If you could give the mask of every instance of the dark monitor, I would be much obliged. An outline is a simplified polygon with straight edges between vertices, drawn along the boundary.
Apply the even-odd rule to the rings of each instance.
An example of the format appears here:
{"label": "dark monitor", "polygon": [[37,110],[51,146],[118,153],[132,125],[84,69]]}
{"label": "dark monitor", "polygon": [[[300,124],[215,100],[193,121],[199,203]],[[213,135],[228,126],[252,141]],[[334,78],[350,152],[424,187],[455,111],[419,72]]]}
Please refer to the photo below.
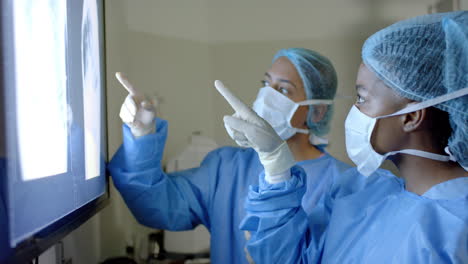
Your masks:
{"label": "dark monitor", "polygon": [[0,102],[1,106],[0,121],[0,263],[22,263],[31,260],[95,214],[108,200],[108,184],[105,167],[107,142],[105,93],[104,26],[104,3],[98,0],[2,0],[0,4],[1,21],[0,48]]}

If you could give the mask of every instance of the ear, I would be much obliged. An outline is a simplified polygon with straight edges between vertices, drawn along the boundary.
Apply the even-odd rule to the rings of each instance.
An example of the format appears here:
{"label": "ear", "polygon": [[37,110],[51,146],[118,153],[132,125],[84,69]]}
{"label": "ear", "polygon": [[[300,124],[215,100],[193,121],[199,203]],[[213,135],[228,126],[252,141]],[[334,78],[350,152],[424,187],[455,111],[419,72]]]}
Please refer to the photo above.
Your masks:
{"label": "ear", "polygon": [[322,121],[325,116],[328,110],[328,105],[314,105],[313,108],[313,113],[312,122],[316,123]]}
{"label": "ear", "polygon": [[403,127],[403,131],[408,133],[411,132],[415,131],[421,128],[426,118],[427,114],[427,109],[422,109],[417,111],[405,114],[402,117]]}

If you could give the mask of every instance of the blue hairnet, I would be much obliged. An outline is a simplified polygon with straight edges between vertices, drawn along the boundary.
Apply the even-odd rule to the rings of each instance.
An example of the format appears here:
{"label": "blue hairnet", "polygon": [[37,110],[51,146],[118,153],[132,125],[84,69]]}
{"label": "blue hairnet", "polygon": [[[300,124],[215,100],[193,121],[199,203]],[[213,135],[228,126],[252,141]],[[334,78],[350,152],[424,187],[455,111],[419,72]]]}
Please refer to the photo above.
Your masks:
{"label": "blue hairnet", "polygon": [[[428,15],[418,17],[396,23],[372,35],[364,44],[362,51],[362,58],[366,66],[373,71],[390,87],[402,96],[417,101],[423,101],[468,87],[468,11],[453,12]],[[452,154],[463,167],[467,168],[468,134],[467,123],[468,115],[468,96],[464,96],[434,106],[449,113],[449,119],[452,131],[448,144],[449,149]]]}
{"label": "blue hairnet", "polygon": [[[273,58],[273,62],[280,57],[286,57],[294,66],[298,72],[303,83],[307,99],[332,99],[335,97],[337,86],[337,79],[335,70],[330,60],[314,51],[302,48],[290,48],[278,51]],[[307,125],[312,133],[318,136],[324,136],[330,131],[330,125],[333,113],[333,105],[328,105],[327,113],[324,116],[322,120],[316,123],[312,122],[313,118],[313,105],[309,107],[307,119]]]}

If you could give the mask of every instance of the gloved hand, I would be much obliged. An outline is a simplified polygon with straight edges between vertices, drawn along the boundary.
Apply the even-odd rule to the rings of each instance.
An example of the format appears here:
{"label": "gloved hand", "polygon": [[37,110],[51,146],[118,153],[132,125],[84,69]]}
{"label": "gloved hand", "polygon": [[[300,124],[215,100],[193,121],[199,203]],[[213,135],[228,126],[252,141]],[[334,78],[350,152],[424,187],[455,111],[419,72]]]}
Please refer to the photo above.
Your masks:
{"label": "gloved hand", "polygon": [[234,115],[224,117],[224,123],[227,131],[231,138],[239,145],[245,147],[251,147],[255,149],[265,170],[265,179],[270,183],[276,183],[290,179],[290,168],[295,165],[295,161],[286,142],[279,137],[269,123],[256,114],[253,110],[234,95],[221,82],[217,80],[214,85],[217,89],[235,111]]}
{"label": "gloved hand", "polygon": [[124,123],[128,125],[132,132],[133,136],[137,138],[155,132],[155,126],[156,128],[155,120],[156,112],[154,107],[150,100],[141,93],[134,88],[129,82],[127,78],[121,73],[117,71],[116,77],[124,87],[129,93],[121,107],[120,112],[120,117]]}

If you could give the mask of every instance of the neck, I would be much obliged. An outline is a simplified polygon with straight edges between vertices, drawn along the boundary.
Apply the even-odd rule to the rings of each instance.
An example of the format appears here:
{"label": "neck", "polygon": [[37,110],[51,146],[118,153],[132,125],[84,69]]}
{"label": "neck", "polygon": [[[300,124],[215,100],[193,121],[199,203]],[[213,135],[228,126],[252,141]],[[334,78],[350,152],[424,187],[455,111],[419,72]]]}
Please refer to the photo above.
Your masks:
{"label": "neck", "polygon": [[294,157],[297,162],[305,160],[315,159],[321,156],[323,153],[314,146],[309,142],[309,136],[308,134],[296,133],[294,136],[287,140],[288,147],[289,147]]}
{"label": "neck", "polygon": [[405,179],[406,189],[421,196],[432,187],[440,183],[453,179],[461,177],[468,177],[468,173],[457,163],[453,162],[443,162],[406,154],[399,154],[395,160],[396,165],[400,171],[401,177]]}

